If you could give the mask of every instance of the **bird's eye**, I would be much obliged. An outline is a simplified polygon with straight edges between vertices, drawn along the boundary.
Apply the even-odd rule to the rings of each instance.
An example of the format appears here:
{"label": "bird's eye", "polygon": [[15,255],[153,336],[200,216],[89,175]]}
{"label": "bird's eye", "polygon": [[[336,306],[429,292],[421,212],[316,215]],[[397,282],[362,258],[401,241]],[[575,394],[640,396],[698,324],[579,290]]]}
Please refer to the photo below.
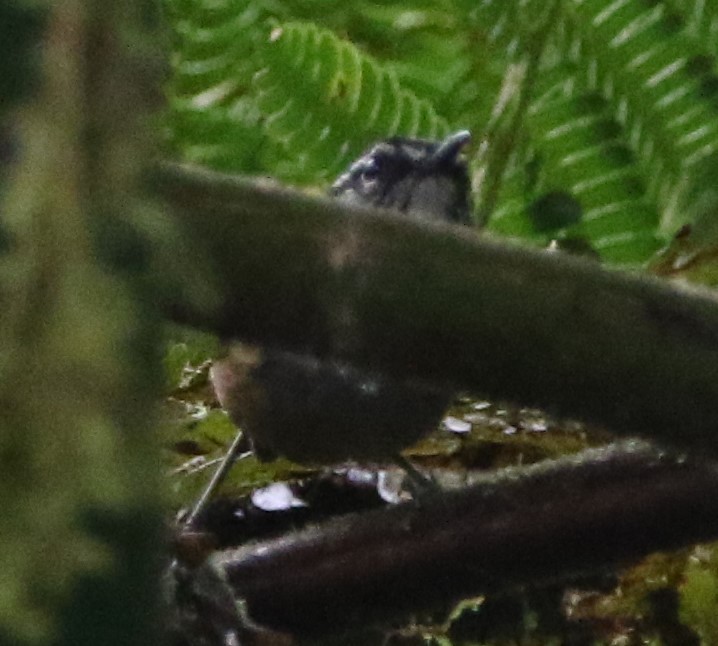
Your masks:
{"label": "bird's eye", "polygon": [[366,186],[370,186],[374,184],[379,179],[380,171],[379,165],[374,162],[369,164],[361,170],[360,177],[362,184]]}

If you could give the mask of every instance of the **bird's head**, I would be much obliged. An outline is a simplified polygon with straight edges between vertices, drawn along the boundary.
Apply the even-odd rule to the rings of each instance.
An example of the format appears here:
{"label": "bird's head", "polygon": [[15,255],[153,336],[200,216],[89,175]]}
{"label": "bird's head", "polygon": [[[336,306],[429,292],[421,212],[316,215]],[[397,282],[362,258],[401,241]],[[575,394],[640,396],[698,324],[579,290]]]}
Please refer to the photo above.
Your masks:
{"label": "bird's head", "polygon": [[464,224],[470,224],[470,185],[466,163],[459,154],[470,139],[469,131],[459,131],[441,140],[431,140],[394,137],[378,142],[350,166],[348,170],[337,179],[330,190],[330,194],[344,203],[392,209],[416,219],[449,221]]}

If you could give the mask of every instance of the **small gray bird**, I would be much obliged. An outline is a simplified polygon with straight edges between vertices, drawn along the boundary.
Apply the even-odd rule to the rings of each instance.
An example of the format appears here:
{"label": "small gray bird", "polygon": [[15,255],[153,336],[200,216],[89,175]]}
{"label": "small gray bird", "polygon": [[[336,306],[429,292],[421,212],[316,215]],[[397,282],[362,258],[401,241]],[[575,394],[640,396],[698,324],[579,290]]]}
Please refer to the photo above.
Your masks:
{"label": "small gray bird", "polygon": [[[338,360],[322,360],[313,355],[235,343],[230,346],[227,357],[213,364],[211,376],[219,401],[233,420],[249,437],[259,458],[266,459],[282,456],[300,463],[331,464],[346,460],[389,460],[437,426],[450,402],[452,393],[414,379],[398,379],[379,372],[370,372]],[[470,224],[469,180],[466,165],[459,155],[471,137],[467,131],[460,131],[438,141],[394,137],[377,143],[349,167],[331,187],[329,194],[343,203],[387,208],[417,220],[438,220]]]}

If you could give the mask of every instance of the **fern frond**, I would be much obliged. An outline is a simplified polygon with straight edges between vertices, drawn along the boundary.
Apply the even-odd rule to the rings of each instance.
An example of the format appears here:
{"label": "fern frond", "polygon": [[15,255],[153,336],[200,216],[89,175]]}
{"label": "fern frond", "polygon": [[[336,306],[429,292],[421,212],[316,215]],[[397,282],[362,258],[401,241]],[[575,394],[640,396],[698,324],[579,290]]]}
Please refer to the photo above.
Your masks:
{"label": "fern frond", "polygon": [[[689,34],[698,41],[702,42],[704,46],[712,57],[718,56],[718,2],[714,0],[692,0],[686,3],[685,0],[671,0],[670,4],[673,10],[679,9],[687,13],[687,23],[686,28]],[[686,12],[685,4],[689,5]]]}
{"label": "fern frond", "polygon": [[655,233],[659,215],[655,207],[646,197],[646,186],[634,154],[625,142],[625,132],[601,96],[587,95],[562,98],[536,105],[529,116],[528,122],[541,153],[542,170],[535,194],[558,188],[568,191],[582,205],[581,221],[566,228],[563,234],[585,238],[607,261],[622,263],[640,262],[659,248],[660,242]]}
{"label": "fern frond", "polygon": [[448,132],[448,123],[436,113],[431,104],[401,86],[394,72],[329,31],[308,23],[288,23],[276,29],[270,43],[263,50],[265,66],[255,83],[259,108],[266,115],[265,128],[270,137],[282,143],[289,159],[293,160],[292,176],[296,178],[334,175],[373,140],[396,134],[411,136],[436,137]]}
{"label": "fern frond", "polygon": [[[555,27],[553,48],[546,55],[543,73],[525,126],[529,143],[523,162],[539,167],[533,186],[509,177],[492,227],[499,231],[531,231],[527,205],[545,190],[564,190],[579,200],[583,209],[582,221],[557,234],[585,236],[606,260],[632,264],[646,260],[665,238],[665,232],[685,221],[690,211],[690,175],[718,150],[718,110],[710,91],[714,62],[702,34],[715,28],[707,17],[716,4],[697,0],[689,7],[673,7],[668,1],[647,3],[631,0],[576,0],[561,4],[561,19]],[[519,187],[523,192],[523,202],[507,197]],[[513,167],[514,175],[528,172],[520,164]]]}
{"label": "fern frond", "polygon": [[713,31],[712,19],[696,22],[695,17],[707,4],[694,2],[693,7],[662,2],[648,3],[620,0],[573,0],[572,5],[582,45],[579,60],[589,72],[584,79],[587,86],[597,90],[610,102],[617,119],[626,130],[630,147],[635,152],[646,182],[646,198],[655,202],[662,215],[662,227],[667,231],[682,222],[681,212],[687,208],[681,192],[686,174],[708,157],[718,152],[718,106],[715,101],[715,91],[707,91],[715,74],[710,45],[701,35],[703,30]]}
{"label": "fern frond", "polygon": [[252,48],[252,31],[260,20],[261,14],[253,4],[234,0],[227,0],[211,4],[190,0],[166,2],[178,17],[173,23],[173,38],[175,42],[173,64],[174,70],[172,90],[179,96],[193,96],[206,91],[214,85],[232,80],[248,83],[253,68],[250,63]]}
{"label": "fern frond", "polygon": [[216,0],[210,3],[200,0],[165,0],[165,5],[172,18],[174,52],[172,60],[173,74],[167,89],[171,108],[164,117],[168,143],[182,159],[207,165],[218,169],[250,172],[259,166],[258,158],[263,139],[259,112],[249,92],[253,75],[258,68],[254,53],[264,33],[264,23],[267,17],[261,2],[248,3],[244,0]]}

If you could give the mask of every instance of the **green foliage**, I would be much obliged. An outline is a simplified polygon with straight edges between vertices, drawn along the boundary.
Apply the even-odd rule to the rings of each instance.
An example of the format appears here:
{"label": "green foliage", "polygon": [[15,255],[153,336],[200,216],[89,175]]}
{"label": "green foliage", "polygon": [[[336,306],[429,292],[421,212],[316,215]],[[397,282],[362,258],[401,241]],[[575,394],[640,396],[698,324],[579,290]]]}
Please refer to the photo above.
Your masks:
{"label": "green foliage", "polygon": [[0,6],[0,110],[4,119],[0,142],[0,165],[10,161],[0,207],[4,232],[0,266],[0,429],[0,451],[3,473],[0,500],[3,509],[0,602],[0,639],[3,643],[68,645],[154,643],[154,603],[160,516],[158,469],[150,411],[159,392],[156,317],[150,310],[151,296],[134,263],[144,255],[126,239],[118,246],[129,253],[133,271],[112,271],[92,246],[97,223],[131,219],[140,195],[136,182],[152,147],[148,129],[149,72],[159,69],[155,33],[148,29],[145,0],[119,4],[26,2]]}
{"label": "green foliage", "polygon": [[34,47],[41,33],[45,19],[44,7],[27,6],[11,0],[0,5],[0,112],[29,94],[37,82],[38,63],[36,51]]}
{"label": "green foliage", "polygon": [[164,360],[167,388],[173,390],[185,388],[195,380],[195,375],[201,371],[204,363],[220,354],[220,346],[217,338],[213,335],[177,326],[169,326],[167,333],[168,340],[164,354]]}
{"label": "green foliage", "polygon": [[[289,23],[273,31],[269,45],[264,48],[264,67],[257,76],[256,88],[260,112],[266,114],[265,127],[270,137],[282,143],[283,159],[276,162],[281,175],[310,178],[336,175],[349,161],[360,153],[366,141],[393,134],[436,138],[449,132],[446,122],[439,118],[429,102],[402,88],[393,72],[383,67],[349,43],[341,40],[328,31],[307,23]],[[302,78],[301,84],[292,84],[295,78]],[[293,88],[290,96],[287,88]]]}
{"label": "green foliage", "polygon": [[718,616],[716,609],[718,602],[718,570],[716,566],[716,545],[701,550],[703,558],[694,558],[686,569],[685,576],[685,581],[681,589],[681,619],[692,627],[700,637],[703,644],[713,644],[718,643]]}
{"label": "green foliage", "polygon": [[[645,261],[685,221],[711,181],[693,182],[694,173],[706,164],[713,166],[718,146],[718,78],[715,67],[717,3],[626,0],[475,2],[350,3],[244,2],[237,0],[165,0],[174,34],[174,74],[169,86],[168,138],[179,157],[230,171],[269,174],[301,183],[323,183],[374,139],[396,133],[434,137],[452,128],[470,127],[482,145],[474,160],[480,220],[490,214],[489,229],[542,244],[555,237],[586,240],[606,260],[629,265]],[[545,230],[546,217],[536,217],[536,207],[547,194],[564,193],[580,204],[579,217]]]}

